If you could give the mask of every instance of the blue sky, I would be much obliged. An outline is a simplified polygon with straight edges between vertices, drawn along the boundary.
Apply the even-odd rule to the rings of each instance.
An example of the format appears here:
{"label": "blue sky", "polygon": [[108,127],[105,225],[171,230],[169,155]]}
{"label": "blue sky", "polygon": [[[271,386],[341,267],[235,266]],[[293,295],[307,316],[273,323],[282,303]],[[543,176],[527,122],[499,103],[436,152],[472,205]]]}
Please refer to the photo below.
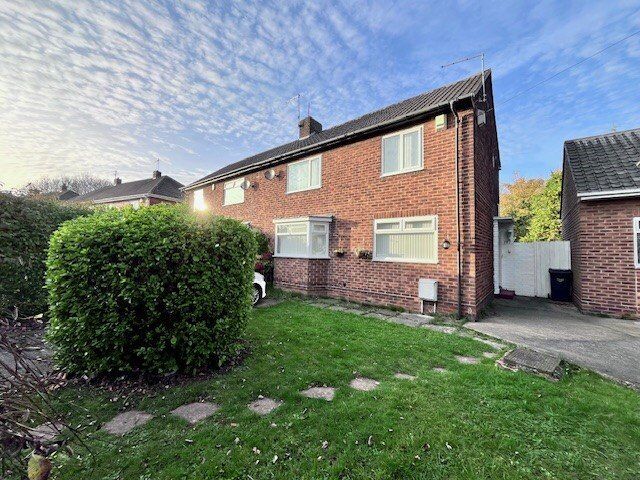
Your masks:
{"label": "blue sky", "polygon": [[295,102],[289,101],[297,92],[302,95],[303,112],[311,101],[311,114],[327,127],[479,71],[478,60],[442,70],[439,65],[483,51],[493,74],[504,182],[517,172],[523,176],[543,176],[560,166],[563,140],[640,126],[640,34],[533,90],[501,103],[567,66],[640,29],[640,1],[494,2],[457,1],[308,1],[278,2],[130,1],[0,1],[0,181],[7,187],[18,187],[43,175],[72,174],[87,171],[111,179],[116,169],[124,181],[148,177],[159,157],[161,170],[186,184],[228,163],[297,137]]}

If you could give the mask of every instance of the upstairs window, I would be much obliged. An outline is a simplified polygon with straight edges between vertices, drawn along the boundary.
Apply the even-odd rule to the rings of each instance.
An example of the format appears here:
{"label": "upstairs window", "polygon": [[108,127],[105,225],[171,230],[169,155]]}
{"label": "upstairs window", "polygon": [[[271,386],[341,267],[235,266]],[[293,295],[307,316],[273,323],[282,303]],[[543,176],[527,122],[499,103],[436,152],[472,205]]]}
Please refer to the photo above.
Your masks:
{"label": "upstairs window", "polygon": [[419,170],[423,169],[423,149],[422,145],[423,131],[423,127],[422,126],[389,135],[382,138],[382,176],[392,175]]}
{"label": "upstairs window", "polygon": [[437,216],[427,216],[423,217],[412,217],[374,220],[374,254],[373,259],[379,261],[407,262],[416,263],[437,263]]}
{"label": "upstairs window", "polygon": [[204,191],[203,189],[199,189],[194,191],[193,198],[193,209],[196,211],[204,211],[206,208],[206,206],[204,198]]}
{"label": "upstairs window", "polygon": [[244,182],[244,178],[240,178],[238,179],[229,181],[224,183],[223,204],[225,206],[230,205],[239,204],[244,202],[244,195],[245,191],[241,187],[242,183]]}
{"label": "upstairs window", "polygon": [[640,268],[640,217],[635,217],[633,220],[634,249],[634,263],[636,268]]}
{"label": "upstairs window", "polygon": [[321,187],[321,156],[317,156],[288,164],[287,169],[287,193],[291,193],[319,188]]}
{"label": "upstairs window", "polygon": [[274,220],[276,229],[275,240],[275,257],[281,257],[306,258],[329,258],[329,224],[332,220],[332,216],[317,216],[315,217],[306,217],[291,219]]}

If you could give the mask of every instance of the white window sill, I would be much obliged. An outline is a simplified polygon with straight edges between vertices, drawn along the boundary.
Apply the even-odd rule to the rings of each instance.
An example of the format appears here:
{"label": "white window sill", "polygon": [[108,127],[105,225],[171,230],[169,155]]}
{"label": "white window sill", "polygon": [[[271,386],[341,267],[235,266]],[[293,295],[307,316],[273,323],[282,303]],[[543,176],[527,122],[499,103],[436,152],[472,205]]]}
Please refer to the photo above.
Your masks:
{"label": "white window sill", "polygon": [[245,202],[237,202],[235,203],[223,204],[223,207],[231,206],[236,205],[240,205],[244,203]]}
{"label": "white window sill", "polygon": [[381,174],[381,178],[398,175],[406,173],[408,173],[420,171],[424,169],[424,166],[420,166],[418,167],[414,167],[412,168],[394,172],[384,173]]}
{"label": "white window sill", "polygon": [[330,257],[328,256],[320,256],[298,255],[294,255],[278,254],[274,254],[273,257],[276,258],[289,258],[310,259],[330,259]]}
{"label": "white window sill", "polygon": [[289,195],[290,194],[298,193],[308,191],[316,190],[321,188],[321,184],[320,186],[313,187],[297,190],[290,191],[286,191],[285,194]]}
{"label": "white window sill", "polygon": [[376,262],[397,263],[404,263],[427,264],[434,264],[432,265],[438,264],[438,260],[431,260],[413,259],[391,258],[375,258],[375,257],[371,260]]}

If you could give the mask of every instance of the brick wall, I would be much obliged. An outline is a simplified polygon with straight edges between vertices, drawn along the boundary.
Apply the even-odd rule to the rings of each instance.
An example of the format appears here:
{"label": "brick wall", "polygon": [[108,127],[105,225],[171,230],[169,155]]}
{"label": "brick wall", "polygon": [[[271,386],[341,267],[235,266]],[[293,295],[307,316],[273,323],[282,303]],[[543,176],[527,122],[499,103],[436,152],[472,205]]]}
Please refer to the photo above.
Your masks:
{"label": "brick wall", "polygon": [[566,157],[563,162],[563,179],[561,197],[561,207],[562,239],[571,241],[571,264],[573,275],[573,301],[580,309],[582,301],[582,274],[581,263],[580,222],[580,212],[581,204],[578,200],[575,184],[569,168]]}
{"label": "brick wall", "polygon": [[[224,181],[204,187],[205,203],[213,212],[245,221],[267,233],[273,243],[274,219],[311,215],[331,214],[335,217],[330,226],[330,260],[275,258],[275,284],[286,288],[377,304],[400,306],[412,311],[420,311],[417,287],[419,278],[434,278],[440,281],[438,309],[450,313],[457,308],[456,281],[456,229],[454,139],[453,118],[450,114],[447,129],[436,132],[433,118],[424,121],[424,170],[381,178],[381,135],[375,136],[322,152],[322,187],[315,190],[286,194],[286,164],[274,168],[283,175],[272,180],[265,180],[264,170],[243,176],[256,187],[246,191],[244,204],[222,206]],[[474,151],[476,139],[495,134],[495,125],[482,127],[494,132],[475,135],[473,110],[460,111],[462,122],[460,144],[463,277],[463,312],[475,316],[479,305],[486,303],[484,298],[478,301],[477,294],[486,290],[486,277],[492,279],[492,267],[478,275],[483,286],[477,287],[476,271],[492,254],[492,230],[485,231],[486,218],[497,211],[497,196],[492,206],[489,194],[480,204],[483,235],[489,235],[477,244],[474,227],[476,222],[475,180],[487,178],[486,183],[497,184],[497,168],[482,173],[475,170],[488,168],[486,159],[474,164]],[[419,215],[438,215],[438,264],[423,264],[380,262],[356,258],[355,249],[373,250],[373,219],[415,216]],[[441,245],[445,238],[451,242],[451,248],[444,250]],[[347,250],[343,257],[334,256],[335,249]],[[193,192],[187,192],[186,201],[192,203]],[[475,260],[479,252],[482,260]]]}

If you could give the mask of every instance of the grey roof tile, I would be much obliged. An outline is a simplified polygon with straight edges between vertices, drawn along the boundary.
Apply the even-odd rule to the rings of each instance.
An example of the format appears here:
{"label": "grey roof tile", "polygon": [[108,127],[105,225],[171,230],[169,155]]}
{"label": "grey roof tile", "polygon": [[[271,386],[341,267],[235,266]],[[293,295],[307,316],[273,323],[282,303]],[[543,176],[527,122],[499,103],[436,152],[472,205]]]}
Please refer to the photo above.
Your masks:
{"label": "grey roof tile", "polygon": [[70,200],[74,202],[108,202],[109,200],[124,197],[144,197],[148,195],[159,195],[174,198],[178,201],[182,200],[183,196],[181,189],[183,185],[172,178],[167,176],[162,176],[156,179],[152,178],[129,182],[122,183],[118,185],[114,185],[101,188],[76,197]]}
{"label": "grey roof tile", "polygon": [[[345,135],[351,134],[403,119],[408,116],[428,112],[442,107],[453,101],[475,95],[479,92],[482,86],[482,75],[479,73],[472,76],[448,85],[443,86],[375,111],[301,139],[296,140],[265,151],[228,165],[190,184],[187,188],[212,180],[229,175],[235,172],[264,162],[275,161],[280,157],[296,153],[301,153],[313,147],[317,147],[324,142],[336,140]],[[488,69],[485,73],[487,77],[492,74]]]}
{"label": "grey roof tile", "polygon": [[564,145],[565,152],[576,187],[578,193],[597,192],[616,190],[636,189],[640,188],[640,168],[638,164],[640,160],[640,129],[624,131],[566,141]]}

